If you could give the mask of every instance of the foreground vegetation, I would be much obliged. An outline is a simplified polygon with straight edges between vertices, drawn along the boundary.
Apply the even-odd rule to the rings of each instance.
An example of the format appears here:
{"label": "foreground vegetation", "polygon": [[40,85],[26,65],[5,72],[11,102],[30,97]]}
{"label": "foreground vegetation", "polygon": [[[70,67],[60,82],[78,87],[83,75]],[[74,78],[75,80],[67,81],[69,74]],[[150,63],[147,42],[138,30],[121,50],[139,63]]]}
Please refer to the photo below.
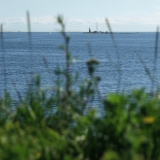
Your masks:
{"label": "foreground vegetation", "polygon": [[[78,83],[76,74],[70,72],[70,68],[72,56],[69,52],[69,38],[65,32],[65,27],[61,18],[59,16],[58,20],[62,27],[62,34],[65,40],[65,45],[60,47],[64,50],[66,58],[66,69],[62,72],[58,67],[54,74],[65,78],[65,84],[62,85],[59,81],[55,82],[55,85],[49,89],[41,89],[40,80],[39,76],[33,79],[27,93],[26,97],[22,99],[18,92],[19,100],[16,104],[13,111],[13,101],[10,96],[5,90],[5,96],[1,99],[0,104],[0,159],[6,160],[10,159],[15,160],[99,160],[159,160],[160,158],[160,102],[160,98],[158,94],[150,95],[146,93],[144,89],[138,90],[134,90],[128,94],[119,93],[111,94],[103,98],[100,95],[98,88],[98,84],[101,78],[96,76],[95,72],[99,62],[93,58],[87,61],[88,73],[88,78],[79,84],[79,88],[75,91],[73,87],[74,82]],[[101,110],[104,112],[98,117],[96,110],[92,107],[88,109],[88,105],[93,101],[95,94],[98,95],[101,103]]]}

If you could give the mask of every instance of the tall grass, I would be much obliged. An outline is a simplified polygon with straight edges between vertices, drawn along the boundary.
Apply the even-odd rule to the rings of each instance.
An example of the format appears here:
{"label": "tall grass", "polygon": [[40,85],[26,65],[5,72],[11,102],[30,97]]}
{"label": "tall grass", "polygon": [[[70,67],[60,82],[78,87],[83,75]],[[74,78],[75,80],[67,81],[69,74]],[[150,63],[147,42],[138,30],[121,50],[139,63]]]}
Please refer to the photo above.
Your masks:
{"label": "tall grass", "polygon": [[118,84],[117,86],[117,90],[119,93],[121,86],[121,73],[122,75],[121,71],[121,67],[120,54],[118,52],[118,47],[116,41],[114,37],[114,33],[113,32],[110,24],[108,19],[106,17],[105,21],[106,19],[106,22],[109,32],[111,36],[112,41],[114,45],[115,51],[117,58],[117,63],[115,68],[118,73],[118,82],[117,80]]}
{"label": "tall grass", "polygon": [[3,68],[4,82],[4,91],[5,93],[7,88],[7,84],[6,71],[6,64],[5,55],[6,53],[4,48],[3,35],[3,24],[1,24],[1,42],[2,54]]}

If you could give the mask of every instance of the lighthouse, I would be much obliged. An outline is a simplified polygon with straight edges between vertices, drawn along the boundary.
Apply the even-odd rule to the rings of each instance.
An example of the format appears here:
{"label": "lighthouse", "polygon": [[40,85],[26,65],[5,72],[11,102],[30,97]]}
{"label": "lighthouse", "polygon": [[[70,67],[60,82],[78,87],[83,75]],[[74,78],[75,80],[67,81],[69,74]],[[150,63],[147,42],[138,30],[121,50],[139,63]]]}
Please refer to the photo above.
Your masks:
{"label": "lighthouse", "polygon": [[89,27],[89,32],[90,34],[91,30]]}

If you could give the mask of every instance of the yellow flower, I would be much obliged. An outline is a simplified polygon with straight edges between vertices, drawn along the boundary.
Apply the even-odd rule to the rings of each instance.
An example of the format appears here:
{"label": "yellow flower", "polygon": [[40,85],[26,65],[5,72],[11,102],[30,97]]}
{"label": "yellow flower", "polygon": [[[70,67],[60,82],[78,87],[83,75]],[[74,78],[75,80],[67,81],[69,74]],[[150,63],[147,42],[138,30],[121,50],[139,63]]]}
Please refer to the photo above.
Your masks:
{"label": "yellow flower", "polygon": [[155,121],[154,117],[148,116],[146,117],[144,117],[143,120],[144,123],[149,124],[153,123]]}

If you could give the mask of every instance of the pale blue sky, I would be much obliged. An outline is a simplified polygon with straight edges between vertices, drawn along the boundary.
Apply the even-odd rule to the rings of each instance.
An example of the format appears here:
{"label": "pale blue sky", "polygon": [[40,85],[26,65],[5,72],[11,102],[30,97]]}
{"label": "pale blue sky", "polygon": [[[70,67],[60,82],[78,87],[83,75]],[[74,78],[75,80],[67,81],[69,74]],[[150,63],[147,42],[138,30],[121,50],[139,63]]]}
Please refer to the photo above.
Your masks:
{"label": "pale blue sky", "polygon": [[26,20],[26,11],[28,10],[30,11],[32,26],[32,31],[46,31],[50,32],[59,30],[59,26],[57,25],[56,18],[57,15],[62,15],[64,16],[67,28],[67,31],[88,31],[89,26],[92,30],[96,30],[96,23],[98,23],[98,29],[103,31],[107,30],[104,19],[107,17],[109,20],[112,27],[113,31],[131,31],[135,32],[140,31],[155,31],[157,25],[160,25],[160,0],[0,0],[0,23],[4,23],[4,31],[27,31]]}

